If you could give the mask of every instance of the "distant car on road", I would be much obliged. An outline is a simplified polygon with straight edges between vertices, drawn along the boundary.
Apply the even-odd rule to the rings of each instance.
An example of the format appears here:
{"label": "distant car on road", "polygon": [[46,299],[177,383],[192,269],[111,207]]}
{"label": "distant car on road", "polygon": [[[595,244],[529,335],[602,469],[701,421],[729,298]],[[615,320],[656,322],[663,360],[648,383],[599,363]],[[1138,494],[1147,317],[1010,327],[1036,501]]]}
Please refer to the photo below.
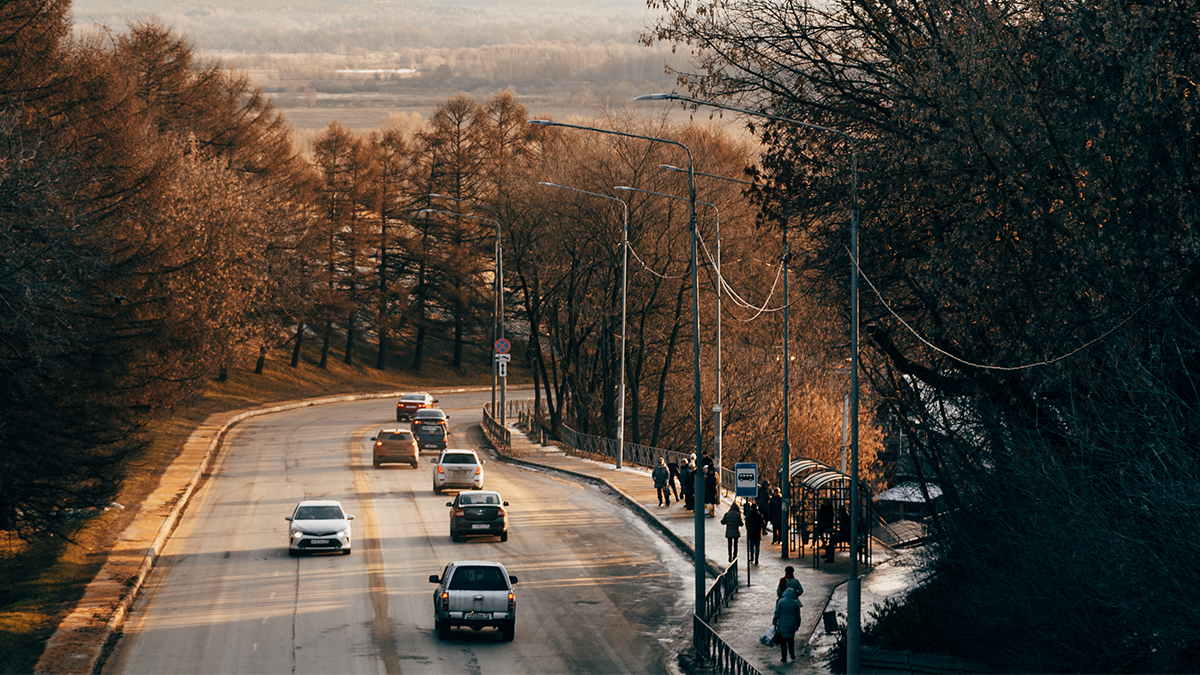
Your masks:
{"label": "distant car on road", "polygon": [[434,494],[439,494],[446,488],[482,489],[484,484],[484,473],[481,460],[475,451],[470,449],[447,449],[442,451],[439,457],[430,461],[434,464],[432,480]]}
{"label": "distant car on road", "polygon": [[450,436],[447,429],[444,425],[427,424],[421,426],[415,434],[419,450],[431,450],[440,451],[445,449],[448,445]]}
{"label": "distant car on road", "polygon": [[299,503],[291,516],[285,517],[291,524],[289,530],[289,555],[295,556],[308,552],[339,551],[344,555],[350,555],[352,547],[352,537],[350,521],[354,519],[353,515],[345,513],[340,502],[333,500],[307,500]]}
{"label": "distant car on road", "polygon": [[438,402],[430,394],[423,392],[419,393],[405,393],[397,404],[396,413],[396,417],[397,421],[405,421],[411,418],[418,410],[431,408]]}
{"label": "distant car on road", "polygon": [[371,439],[375,442],[373,448],[373,465],[376,469],[384,463],[406,463],[415,469],[419,464],[419,448],[413,433],[407,430],[397,429],[382,429]]}
{"label": "distant car on road", "polygon": [[504,566],[497,562],[477,560],[455,561],[447,565],[441,575],[430,575],[429,582],[439,584],[433,596],[434,614],[434,625],[440,640],[450,639],[452,626],[463,626],[478,630],[487,627],[499,627],[503,641],[513,641],[515,633],[516,603],[513,587],[518,581],[517,577],[508,574]]}
{"label": "distant car on road", "polygon": [[412,418],[410,427],[415,433],[428,426],[439,426],[446,427],[449,415],[439,408],[425,408],[417,411]]}
{"label": "distant car on road", "polygon": [[499,536],[502,543],[508,540],[508,515],[506,509],[509,503],[503,500],[499,493],[494,491],[470,491],[459,493],[452,502],[446,503],[450,510],[450,535],[452,540],[457,542],[468,536]]}

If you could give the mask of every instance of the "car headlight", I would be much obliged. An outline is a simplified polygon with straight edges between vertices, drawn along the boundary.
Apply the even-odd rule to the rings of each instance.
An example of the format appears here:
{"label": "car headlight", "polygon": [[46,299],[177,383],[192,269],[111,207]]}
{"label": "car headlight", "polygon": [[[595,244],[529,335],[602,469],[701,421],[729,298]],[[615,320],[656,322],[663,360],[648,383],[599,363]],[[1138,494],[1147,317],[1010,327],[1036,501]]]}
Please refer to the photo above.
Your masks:
{"label": "car headlight", "polygon": [[337,531],[336,536],[341,537],[349,536],[349,530],[347,529]]}
{"label": "car headlight", "polygon": [[291,537],[297,539],[301,538],[303,536],[303,532],[296,530],[291,532]]}

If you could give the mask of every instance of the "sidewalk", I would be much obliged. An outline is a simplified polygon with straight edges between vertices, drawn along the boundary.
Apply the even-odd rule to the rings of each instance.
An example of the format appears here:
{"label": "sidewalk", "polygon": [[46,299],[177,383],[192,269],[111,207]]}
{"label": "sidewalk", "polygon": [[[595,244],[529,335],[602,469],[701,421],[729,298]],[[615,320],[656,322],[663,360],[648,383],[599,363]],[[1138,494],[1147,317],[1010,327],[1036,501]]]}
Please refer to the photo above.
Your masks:
{"label": "sidewalk", "polygon": [[[780,545],[770,545],[770,536],[763,540],[759,566],[750,566],[750,585],[746,585],[745,541],[740,541],[739,590],[716,618],[709,622],[726,643],[760,672],[831,675],[827,662],[838,636],[824,633],[822,613],[835,610],[842,625],[846,622],[846,582],[850,564],[848,552],[839,552],[834,563],[822,563],[814,570],[812,549],[791,552],[791,559],[782,559]],[[564,473],[589,482],[602,482],[610,486],[628,506],[663,533],[690,557],[694,556],[694,514],[674,500],[669,507],[660,507],[648,468],[624,466],[620,471],[612,464],[566,454],[554,446],[542,446],[528,439],[524,432],[510,425],[513,446],[506,452],[497,451],[502,460]],[[796,636],[796,661],[782,664],[778,646],[765,647],[758,638],[770,624],[776,600],[775,585],[789,564],[804,588],[801,627]],[[868,610],[887,596],[903,592],[913,583],[907,557],[878,545],[872,550],[872,567],[859,569],[862,576],[862,620],[869,619]],[[712,581],[712,571],[725,569],[726,541],[720,519],[731,503],[727,495],[718,507],[716,518],[705,518],[705,553]]]}

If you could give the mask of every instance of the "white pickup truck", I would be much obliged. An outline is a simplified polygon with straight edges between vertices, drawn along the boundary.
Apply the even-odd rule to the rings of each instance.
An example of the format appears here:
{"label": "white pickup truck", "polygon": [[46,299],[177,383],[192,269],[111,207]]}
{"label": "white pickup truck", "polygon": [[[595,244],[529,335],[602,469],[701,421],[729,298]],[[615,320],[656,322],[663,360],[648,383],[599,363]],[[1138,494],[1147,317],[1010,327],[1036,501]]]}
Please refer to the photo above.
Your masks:
{"label": "white pickup truck", "polygon": [[429,582],[439,584],[433,596],[434,612],[434,624],[440,639],[447,640],[451,635],[451,626],[463,626],[477,630],[487,627],[499,627],[503,641],[514,640],[516,608],[513,586],[519,581],[515,576],[508,575],[504,566],[497,562],[474,560],[455,561],[446,566],[441,575],[430,575]]}

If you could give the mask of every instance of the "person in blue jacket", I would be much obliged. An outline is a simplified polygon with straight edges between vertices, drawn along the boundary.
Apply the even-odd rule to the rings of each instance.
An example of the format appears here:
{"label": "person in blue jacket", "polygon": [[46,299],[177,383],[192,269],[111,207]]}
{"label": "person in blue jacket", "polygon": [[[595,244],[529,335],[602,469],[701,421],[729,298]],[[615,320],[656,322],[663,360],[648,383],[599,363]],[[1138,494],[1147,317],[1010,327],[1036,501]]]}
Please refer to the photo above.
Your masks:
{"label": "person in blue jacket", "polygon": [[773,624],[777,630],[776,640],[781,646],[781,662],[786,663],[790,654],[791,660],[795,660],[795,649],[794,638],[801,624],[800,603],[796,589],[788,587],[784,592],[782,597],[777,602],[774,613]]}

